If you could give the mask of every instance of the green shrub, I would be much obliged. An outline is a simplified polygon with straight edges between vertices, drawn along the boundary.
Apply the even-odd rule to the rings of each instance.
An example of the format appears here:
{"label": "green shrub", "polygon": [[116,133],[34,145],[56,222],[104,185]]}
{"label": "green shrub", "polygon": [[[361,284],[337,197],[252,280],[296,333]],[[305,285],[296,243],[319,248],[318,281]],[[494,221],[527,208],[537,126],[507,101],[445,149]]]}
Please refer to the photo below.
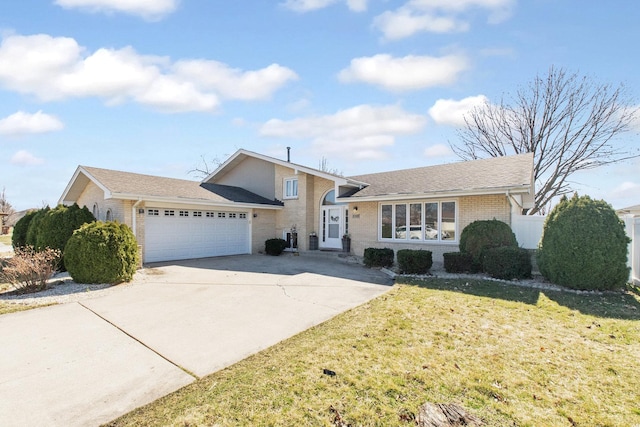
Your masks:
{"label": "green shrub", "polygon": [[508,280],[513,279],[523,279],[531,277],[532,266],[530,253],[526,249],[517,247],[505,246],[486,250],[483,259],[483,270],[491,276],[495,278]]}
{"label": "green shrub", "polygon": [[397,260],[400,271],[407,274],[422,274],[427,273],[433,264],[431,251],[403,249],[397,251]]}
{"label": "green shrub", "polygon": [[45,248],[37,246],[37,239],[41,229],[41,224],[44,217],[50,209],[48,206],[35,212],[29,224],[25,241],[25,246],[30,246],[37,250]]}
{"label": "green shrub", "polygon": [[482,256],[487,249],[498,247],[507,246],[517,247],[518,245],[515,235],[507,223],[494,219],[492,220],[478,220],[471,223],[463,229],[460,238],[460,251],[471,255],[474,264],[476,264],[475,268],[481,269],[482,263]]}
{"label": "green shrub", "polygon": [[131,280],[139,263],[139,258],[136,238],[129,227],[114,221],[87,223],[76,230],[68,241],[64,251],[67,269],[73,280],[78,283],[117,283]]}
{"label": "green shrub", "polygon": [[363,261],[366,266],[371,267],[389,267],[393,265],[394,259],[394,253],[393,249],[387,248],[366,248],[364,251],[364,257]]}
{"label": "green shrub", "polygon": [[445,271],[451,273],[463,273],[476,272],[478,271],[475,267],[472,256],[470,254],[461,252],[451,252],[443,254]]}
{"label": "green shrub", "polygon": [[27,235],[30,224],[33,218],[38,212],[38,210],[33,210],[26,213],[21,219],[17,221],[14,227],[12,237],[12,245],[14,250],[17,250],[25,246],[26,246]]}
{"label": "green shrub", "polygon": [[626,234],[624,225],[610,205],[601,200],[593,200],[587,196],[580,197],[576,194],[570,199],[564,197],[554,208],[545,221],[543,236],[538,249],[537,258],[539,270],[544,277],[556,284],[576,289],[591,290],[607,290],[623,288],[630,277],[627,265],[627,256],[629,239]]}
{"label": "green shrub", "polygon": [[265,250],[266,254],[274,256],[279,256],[284,250],[288,245],[286,240],[278,238],[272,238],[274,239],[269,239],[265,241]]}
{"label": "green shrub", "polygon": [[[81,208],[75,203],[70,206],[60,205],[53,209],[49,210],[42,216],[36,238],[36,248],[42,248],[47,247],[63,251],[67,242],[75,230],[81,227],[83,224],[95,221],[94,215],[85,207]],[[60,260],[60,268],[65,271],[64,258],[64,252]]]}

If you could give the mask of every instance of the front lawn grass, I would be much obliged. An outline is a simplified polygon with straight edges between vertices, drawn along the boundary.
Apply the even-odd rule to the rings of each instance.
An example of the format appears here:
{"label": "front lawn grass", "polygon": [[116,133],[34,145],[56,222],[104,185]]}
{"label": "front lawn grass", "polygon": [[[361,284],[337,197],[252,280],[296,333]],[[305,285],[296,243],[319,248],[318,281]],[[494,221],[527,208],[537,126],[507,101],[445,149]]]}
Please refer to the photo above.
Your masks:
{"label": "front lawn grass", "polygon": [[8,245],[12,245],[12,235],[10,234],[6,234],[4,235],[0,235],[0,243]]}
{"label": "front lawn grass", "polygon": [[[421,404],[428,402],[459,404],[491,426],[640,426],[640,376],[637,371],[640,358],[640,297],[633,293],[611,293],[599,295],[541,291],[488,281],[434,279],[395,285],[387,294],[296,336],[113,421],[110,426],[165,425],[278,426],[410,426]],[[323,374],[323,369],[334,371],[336,376]]]}

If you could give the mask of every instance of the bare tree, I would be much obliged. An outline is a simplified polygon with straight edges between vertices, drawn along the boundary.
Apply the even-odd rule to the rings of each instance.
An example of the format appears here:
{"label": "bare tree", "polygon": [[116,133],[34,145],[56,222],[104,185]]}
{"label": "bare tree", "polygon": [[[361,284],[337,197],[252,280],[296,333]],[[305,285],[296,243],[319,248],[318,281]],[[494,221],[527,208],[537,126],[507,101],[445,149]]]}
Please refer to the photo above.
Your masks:
{"label": "bare tree", "polygon": [[482,106],[477,107],[465,117],[466,127],[458,131],[459,144],[450,143],[452,149],[460,158],[467,160],[530,152],[534,153],[534,175],[536,183],[535,207],[526,213],[535,214],[544,211],[554,197],[572,192],[568,177],[578,171],[591,169],[640,156],[640,149],[625,149],[617,137],[630,130],[638,109],[632,105],[623,84],[616,87],[606,84],[599,84],[587,77],[551,66],[546,77],[537,76],[527,87],[519,89],[514,96],[507,99],[503,97],[498,105],[487,102]]}
{"label": "bare tree", "polygon": [[6,224],[4,223],[11,225],[12,217],[15,213],[13,206],[9,203],[6,197],[6,193],[5,192],[6,190],[3,186],[3,190],[0,194],[0,213],[5,215],[0,215],[0,228]]}
{"label": "bare tree", "polygon": [[219,167],[223,162],[219,157],[215,157],[207,161],[205,155],[200,155],[200,162],[192,169],[187,172],[188,173],[195,176],[195,177],[203,179],[210,175],[213,171]]}
{"label": "bare tree", "polygon": [[330,168],[328,164],[328,160],[323,156],[319,162],[319,168],[318,168],[320,171],[329,173],[335,175],[340,176],[344,176],[341,170],[339,170],[336,168]]}

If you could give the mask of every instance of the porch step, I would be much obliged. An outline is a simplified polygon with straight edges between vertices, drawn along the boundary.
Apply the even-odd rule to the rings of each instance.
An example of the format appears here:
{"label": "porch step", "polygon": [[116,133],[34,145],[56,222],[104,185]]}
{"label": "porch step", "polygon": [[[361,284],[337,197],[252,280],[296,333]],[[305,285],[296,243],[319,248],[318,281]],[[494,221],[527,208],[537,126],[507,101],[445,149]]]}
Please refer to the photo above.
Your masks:
{"label": "porch step", "polygon": [[[345,253],[340,250],[336,249],[337,250],[321,250],[301,251],[297,252],[298,256],[305,257],[314,258],[318,258],[333,259],[348,262],[360,263],[361,261],[360,257],[358,257],[350,253]],[[296,256],[296,252],[284,252],[283,255]]]}

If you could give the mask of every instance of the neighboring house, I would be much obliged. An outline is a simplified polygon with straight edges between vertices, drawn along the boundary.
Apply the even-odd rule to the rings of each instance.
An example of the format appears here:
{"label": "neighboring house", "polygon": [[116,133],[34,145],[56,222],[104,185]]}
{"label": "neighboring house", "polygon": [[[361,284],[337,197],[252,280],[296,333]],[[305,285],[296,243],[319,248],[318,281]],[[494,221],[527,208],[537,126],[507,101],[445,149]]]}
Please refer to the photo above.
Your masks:
{"label": "neighboring house", "polygon": [[525,154],[349,177],[344,177],[245,150],[239,150],[201,182],[174,179],[79,166],[60,199],[60,203],[86,205],[99,220],[119,220],[132,228],[142,248],[144,262],[263,252],[265,239],[283,238],[295,228],[298,234],[298,248],[302,251],[308,250],[310,232],[318,234],[320,250],[340,249],[342,235],[350,234],[352,253],[362,255],[366,247],[380,247],[421,249],[433,251],[435,260],[441,260],[444,252],[457,251],[460,233],[467,224],[479,219],[498,219],[511,225],[511,218],[534,205],[533,156]]}
{"label": "neighboring house", "polygon": [[622,217],[626,215],[630,215],[636,217],[640,217],[640,205],[636,205],[628,207],[620,209],[616,211],[619,216]]}
{"label": "neighboring house", "polygon": [[616,210],[619,217],[624,221],[627,234],[631,239],[629,246],[628,263],[630,270],[630,280],[636,284],[640,284],[640,204]]}

